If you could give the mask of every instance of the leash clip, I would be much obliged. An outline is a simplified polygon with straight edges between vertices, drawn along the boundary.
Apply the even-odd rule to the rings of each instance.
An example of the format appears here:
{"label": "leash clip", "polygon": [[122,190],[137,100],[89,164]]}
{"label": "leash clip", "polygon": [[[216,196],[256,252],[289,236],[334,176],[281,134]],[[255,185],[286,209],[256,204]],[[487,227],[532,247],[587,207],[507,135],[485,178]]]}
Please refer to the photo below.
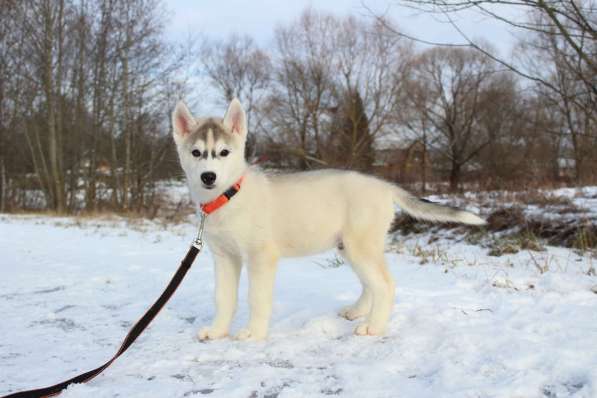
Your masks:
{"label": "leash clip", "polygon": [[201,211],[200,216],[201,217],[197,235],[195,239],[193,240],[192,245],[194,247],[199,251],[201,251],[204,245],[203,236],[204,229],[205,225],[205,221],[207,217],[207,215],[205,212]]}

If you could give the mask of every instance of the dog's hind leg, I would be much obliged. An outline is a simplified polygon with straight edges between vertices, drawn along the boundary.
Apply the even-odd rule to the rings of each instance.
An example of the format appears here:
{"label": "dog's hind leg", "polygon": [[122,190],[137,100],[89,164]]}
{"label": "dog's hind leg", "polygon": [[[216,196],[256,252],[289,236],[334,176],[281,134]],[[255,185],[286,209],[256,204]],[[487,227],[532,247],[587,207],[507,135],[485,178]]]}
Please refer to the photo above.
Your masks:
{"label": "dog's hind leg", "polygon": [[361,294],[358,300],[353,304],[349,306],[344,307],[339,310],[338,315],[349,320],[354,320],[367,315],[370,311],[372,303],[372,295],[369,289],[363,284]]}
{"label": "dog's hind leg", "polygon": [[[358,271],[356,276],[358,276],[362,286],[362,291],[360,296],[354,304],[344,307],[339,310],[338,315],[351,321],[364,316],[370,312],[373,298],[371,291],[367,286],[364,280],[360,278]],[[339,251],[342,256],[346,261],[350,263],[350,261],[344,250],[343,246]],[[350,265],[354,270],[354,266]]]}
{"label": "dog's hind leg", "polygon": [[364,322],[357,326],[355,330],[355,334],[360,335],[380,335],[386,332],[388,322],[391,315],[394,304],[395,296],[395,283],[387,267],[382,253],[374,262],[369,265],[376,271],[371,272],[369,283],[372,287],[373,300],[370,313]]}
{"label": "dog's hind leg", "polygon": [[[395,294],[395,284],[386,264],[383,251],[383,242],[372,242],[365,239],[350,239],[348,238],[344,240],[346,256],[364,286],[364,294],[369,294],[371,299],[370,309],[364,322],[357,326],[355,330],[355,334],[360,335],[380,335],[385,333],[390,315],[393,307]],[[355,310],[359,304],[360,299],[355,305]],[[367,300],[367,295],[362,299]],[[357,309],[362,311],[362,307]]]}

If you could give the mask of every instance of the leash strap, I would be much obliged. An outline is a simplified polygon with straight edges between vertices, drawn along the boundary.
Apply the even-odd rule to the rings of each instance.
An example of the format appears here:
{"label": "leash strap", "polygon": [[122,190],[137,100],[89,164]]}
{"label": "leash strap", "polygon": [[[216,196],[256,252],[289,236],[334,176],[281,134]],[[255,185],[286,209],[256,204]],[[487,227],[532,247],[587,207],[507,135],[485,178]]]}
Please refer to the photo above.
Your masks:
{"label": "leash strap", "polygon": [[202,222],[200,233],[182,261],[178,269],[162,294],[132,328],[123,341],[121,346],[116,354],[108,361],[99,367],[52,386],[48,387],[14,393],[7,395],[1,398],[39,398],[55,396],[59,394],[71,384],[87,382],[101,373],[129,348],[137,338],[148,326],[171,297],[179,286],[201,249],[203,244],[201,237],[203,226],[204,218],[202,215]]}

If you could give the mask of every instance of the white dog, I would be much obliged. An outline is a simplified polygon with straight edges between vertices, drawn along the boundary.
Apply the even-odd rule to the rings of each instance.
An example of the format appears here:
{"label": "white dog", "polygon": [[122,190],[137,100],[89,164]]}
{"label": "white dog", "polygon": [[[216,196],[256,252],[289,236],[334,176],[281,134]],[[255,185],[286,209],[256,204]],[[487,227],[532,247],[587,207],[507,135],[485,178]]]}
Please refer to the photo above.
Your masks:
{"label": "white dog", "polygon": [[200,340],[226,337],[237,305],[237,290],[243,261],[248,263],[250,322],[236,335],[240,339],[262,339],[266,337],[272,309],[272,294],[277,263],[280,257],[309,255],[337,247],[362,282],[362,293],[356,303],[340,311],[340,315],[350,320],[366,317],[355,329],[356,335],[380,335],[384,333],[393,307],[395,285],[384,258],[385,237],[395,214],[395,203],[414,217],[427,220],[456,222],[477,225],[485,224],[484,220],[471,213],[422,201],[394,185],[376,178],[349,171],[326,170],[277,175],[268,175],[256,168],[246,165],[244,152],[247,129],[245,113],[239,101],[233,99],[224,118],[194,118],[182,101],[178,103],[172,117],[173,133],[182,167],[185,171],[193,201],[208,213],[205,230],[207,241],[216,261],[216,315],[212,325],[199,331]]}

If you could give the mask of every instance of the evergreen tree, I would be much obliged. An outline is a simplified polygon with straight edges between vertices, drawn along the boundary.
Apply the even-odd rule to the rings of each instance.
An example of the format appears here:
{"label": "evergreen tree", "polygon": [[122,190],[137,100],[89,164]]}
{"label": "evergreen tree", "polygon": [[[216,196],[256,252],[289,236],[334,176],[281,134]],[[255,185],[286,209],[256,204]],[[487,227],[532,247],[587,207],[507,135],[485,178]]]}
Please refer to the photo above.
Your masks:
{"label": "evergreen tree", "polygon": [[331,163],[338,167],[366,171],[370,170],[374,160],[373,137],[370,132],[368,119],[366,114],[361,96],[358,90],[351,89],[343,93],[339,101],[339,106],[335,109],[335,113],[332,121],[330,141],[331,146],[330,151]]}

